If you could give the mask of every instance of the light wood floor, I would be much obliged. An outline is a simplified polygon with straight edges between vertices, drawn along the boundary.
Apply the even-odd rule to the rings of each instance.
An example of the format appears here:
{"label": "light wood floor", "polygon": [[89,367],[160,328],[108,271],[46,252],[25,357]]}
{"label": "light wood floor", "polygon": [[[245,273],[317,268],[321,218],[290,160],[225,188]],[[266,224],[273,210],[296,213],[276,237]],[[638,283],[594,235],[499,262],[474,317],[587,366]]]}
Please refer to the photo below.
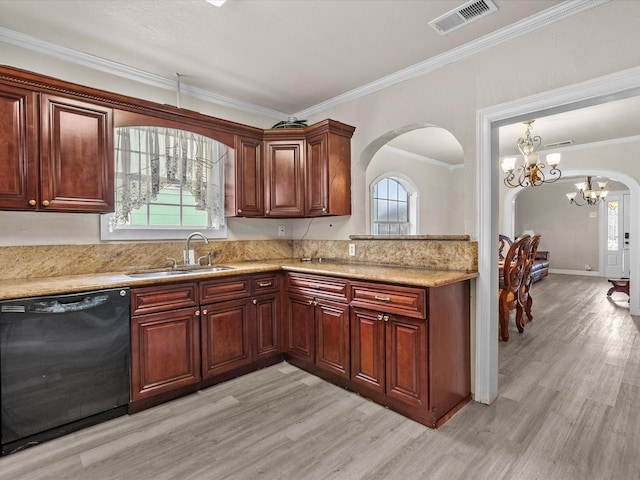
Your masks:
{"label": "light wood floor", "polygon": [[499,398],[490,406],[471,402],[438,430],[431,430],[364,399],[325,382],[290,365],[283,363],[132,416],[122,417],[0,459],[0,480],[70,479],[75,480],[128,479],[134,480],[311,479],[520,479],[640,479],[640,319],[629,316],[627,296],[617,293],[608,301],[606,281],[600,278],[553,275],[533,285],[534,321],[519,335],[511,319],[510,341],[499,345]]}

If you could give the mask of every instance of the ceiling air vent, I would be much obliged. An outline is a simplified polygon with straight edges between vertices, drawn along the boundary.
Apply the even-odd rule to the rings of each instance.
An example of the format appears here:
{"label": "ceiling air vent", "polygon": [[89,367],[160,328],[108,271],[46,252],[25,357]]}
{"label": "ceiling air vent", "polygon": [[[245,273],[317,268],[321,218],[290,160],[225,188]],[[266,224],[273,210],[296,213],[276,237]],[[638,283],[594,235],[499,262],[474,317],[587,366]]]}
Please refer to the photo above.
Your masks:
{"label": "ceiling air vent", "polygon": [[442,35],[446,34],[471,22],[498,10],[496,6],[491,0],[473,0],[429,22],[429,25]]}
{"label": "ceiling air vent", "polygon": [[543,147],[548,148],[553,148],[572,145],[574,142],[571,140],[564,140],[566,141],[561,141],[543,145]]}

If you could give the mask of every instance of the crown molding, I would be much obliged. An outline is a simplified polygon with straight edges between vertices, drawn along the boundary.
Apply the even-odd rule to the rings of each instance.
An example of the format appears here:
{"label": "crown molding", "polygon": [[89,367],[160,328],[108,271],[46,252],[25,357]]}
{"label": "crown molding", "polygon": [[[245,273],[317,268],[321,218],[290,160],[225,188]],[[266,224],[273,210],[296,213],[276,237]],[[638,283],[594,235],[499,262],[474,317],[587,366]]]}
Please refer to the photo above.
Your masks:
{"label": "crown molding", "polygon": [[[50,43],[28,35],[8,29],[0,26],[0,42],[6,43],[50,56],[62,60],[138,82],[147,85],[171,91],[176,90],[176,79],[172,77],[168,78],[106,59],[62,46]],[[191,96],[211,103],[277,119],[288,118],[287,114],[228,97],[209,91],[181,83],[180,91]]]}
{"label": "crown molding", "polygon": [[374,81],[294,114],[297,118],[307,118],[326,110],[354,100],[396,84],[430,72],[522,35],[565,19],[609,2],[612,0],[571,0],[560,4],[468,43]]}
{"label": "crown molding", "polygon": [[[475,54],[486,49],[606,3],[612,0],[570,0],[449,51],[391,74],[294,114],[288,114],[238,100],[185,84],[181,84],[181,91],[204,101],[250,113],[278,119],[294,116],[298,118],[306,118],[409,79],[422,75]],[[169,90],[176,90],[176,78],[169,78],[115,62],[96,56],[44,41],[0,26],[0,41],[66,61],[152,86]]]}

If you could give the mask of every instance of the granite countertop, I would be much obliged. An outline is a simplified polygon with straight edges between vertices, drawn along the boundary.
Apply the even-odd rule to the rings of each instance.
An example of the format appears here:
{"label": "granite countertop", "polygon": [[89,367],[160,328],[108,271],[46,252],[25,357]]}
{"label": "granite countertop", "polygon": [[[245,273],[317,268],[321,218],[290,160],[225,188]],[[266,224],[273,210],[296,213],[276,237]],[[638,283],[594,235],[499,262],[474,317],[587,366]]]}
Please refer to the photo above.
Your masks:
{"label": "granite countertop", "polygon": [[477,272],[468,272],[448,270],[435,270],[394,266],[386,266],[367,264],[338,263],[326,261],[302,262],[298,259],[280,259],[258,262],[225,263],[233,269],[215,272],[196,272],[164,277],[133,278],[125,274],[128,272],[113,272],[77,275],[23,279],[0,280],[0,299],[8,299],[68,293],[123,287],[139,287],[160,284],[216,278],[233,275],[280,271],[287,271],[334,276],[360,280],[379,281],[425,287],[436,287],[477,277]]}

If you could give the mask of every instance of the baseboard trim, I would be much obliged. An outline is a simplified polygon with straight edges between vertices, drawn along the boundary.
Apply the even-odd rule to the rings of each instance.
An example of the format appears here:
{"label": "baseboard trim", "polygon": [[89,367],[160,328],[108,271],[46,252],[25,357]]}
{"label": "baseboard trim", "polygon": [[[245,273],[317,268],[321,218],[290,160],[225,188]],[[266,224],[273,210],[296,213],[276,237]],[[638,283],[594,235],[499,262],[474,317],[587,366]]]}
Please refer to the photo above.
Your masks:
{"label": "baseboard trim", "polygon": [[593,276],[598,277],[602,275],[597,271],[572,270],[564,269],[549,269],[549,273],[555,274],[570,275],[589,276]]}

